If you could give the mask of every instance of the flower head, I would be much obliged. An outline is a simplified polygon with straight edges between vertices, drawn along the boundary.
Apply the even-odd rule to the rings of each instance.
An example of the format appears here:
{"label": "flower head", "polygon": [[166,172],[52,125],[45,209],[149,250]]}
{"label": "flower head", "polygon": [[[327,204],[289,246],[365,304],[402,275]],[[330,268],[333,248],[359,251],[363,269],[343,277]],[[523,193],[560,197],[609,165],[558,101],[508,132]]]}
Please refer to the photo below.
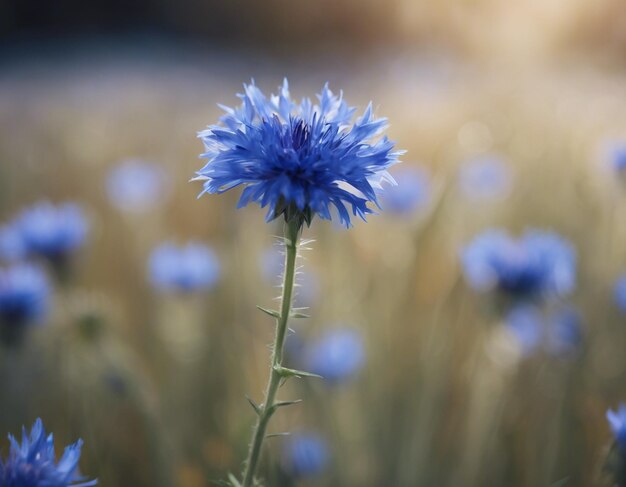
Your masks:
{"label": "flower head", "polygon": [[330,460],[329,449],[326,441],[319,436],[314,434],[299,433],[292,435],[285,444],[282,456],[282,461],[285,468],[291,475],[298,478],[315,476],[323,472],[327,466]]}
{"label": "flower head", "polygon": [[395,173],[398,184],[390,187],[385,190],[382,199],[382,206],[384,210],[399,215],[408,215],[419,209],[424,207],[430,201],[430,183],[428,174],[422,167],[409,167],[401,166]]}
{"label": "flower head", "polygon": [[563,296],[574,290],[576,274],[576,254],[570,243],[553,233],[534,230],[526,231],[518,240],[501,230],[489,230],[480,235],[464,248],[461,257],[465,278],[472,287],[481,292],[498,290],[519,298]]}
{"label": "flower head", "polygon": [[606,414],[609,425],[617,443],[621,448],[626,449],[626,404],[620,404],[616,412],[609,409]]}
{"label": "flower head", "polygon": [[508,194],[511,188],[512,178],[511,169],[505,162],[498,158],[493,156],[483,156],[483,157],[472,159],[465,162],[460,169],[459,178],[460,187],[464,194],[472,198],[477,199],[491,200],[505,196]]}
{"label": "flower head", "polygon": [[81,247],[85,243],[88,227],[87,221],[82,210],[77,204],[67,203],[55,206],[48,202],[40,202],[24,210],[13,223],[15,230],[19,235],[25,252],[31,255],[38,255],[53,260],[64,258]]}
{"label": "flower head", "polygon": [[45,273],[39,268],[31,264],[22,263],[13,265],[4,269],[0,269],[0,322],[6,325],[19,325],[34,322],[41,318],[47,309],[51,291],[49,283]]}
{"label": "flower head", "polygon": [[222,125],[213,125],[198,134],[206,149],[201,156],[209,160],[194,179],[205,181],[203,193],[221,193],[241,185],[245,187],[240,197],[238,208],[253,202],[268,208],[267,221],[283,215],[288,219],[295,216],[309,224],[314,215],[330,220],[332,207],[337,213],[340,221],[348,227],[352,224],[349,208],[353,215],[363,218],[374,211],[367,204],[379,205],[376,193],[384,180],[394,183],[386,169],[397,162],[400,152],[393,152],[394,143],[381,135],[387,124],[386,120],[374,118],[371,103],[362,116],[353,121],[356,109],[348,106],[341,95],[335,96],[326,85],[318,96],[317,105],[306,97],[298,104],[291,100],[286,79],[277,95],[265,96],[254,84],[244,85],[244,93],[239,95],[243,104],[236,108],[221,107],[227,112],[221,119]]}
{"label": "flower head", "polygon": [[0,459],[0,484],[4,487],[86,487],[96,485],[98,480],[86,481],[80,474],[78,470],[78,463],[81,455],[82,439],[67,447],[58,463],[55,457],[53,437],[50,433],[47,437],[41,420],[37,419],[29,433],[23,427],[21,444],[10,434],[9,438],[11,447],[8,458],[4,461]]}
{"label": "flower head", "polygon": [[152,208],[164,195],[167,190],[165,172],[157,165],[146,161],[131,159],[122,162],[112,169],[106,181],[107,194],[112,204],[121,210],[134,213],[142,213]]}
{"label": "flower head", "polygon": [[614,296],[615,302],[619,308],[622,312],[626,312],[626,273],[617,280],[614,286]]}
{"label": "flower head", "polygon": [[321,376],[330,383],[337,383],[349,378],[359,371],[365,361],[365,350],[362,336],[356,329],[348,328],[337,328],[326,331],[318,340],[308,345],[304,353],[305,368],[310,371]]}
{"label": "flower head", "polygon": [[179,292],[188,293],[210,289],[217,283],[220,273],[220,266],[218,258],[212,249],[205,245],[197,242],[190,242],[180,247],[169,243],[162,244],[153,251],[149,260],[149,276],[152,283],[157,289],[167,292]]}

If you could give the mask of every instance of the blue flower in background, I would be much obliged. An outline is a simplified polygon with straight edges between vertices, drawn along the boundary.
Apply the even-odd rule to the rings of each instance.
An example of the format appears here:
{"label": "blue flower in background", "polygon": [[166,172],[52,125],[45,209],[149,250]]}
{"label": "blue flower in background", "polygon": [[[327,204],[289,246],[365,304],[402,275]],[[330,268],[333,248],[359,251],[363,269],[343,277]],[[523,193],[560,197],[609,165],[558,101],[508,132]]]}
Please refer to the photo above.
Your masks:
{"label": "blue flower in background", "polygon": [[24,243],[18,230],[15,225],[10,224],[0,227],[0,259],[9,262],[20,260],[26,256],[26,251]]}
{"label": "blue flower in background", "polygon": [[617,305],[621,311],[626,312],[626,274],[620,277],[616,282],[614,286],[614,298]]}
{"label": "blue flower in background", "polygon": [[531,305],[519,305],[510,310],[505,319],[505,326],[515,339],[524,356],[529,355],[535,351],[541,343],[544,329],[544,319],[540,310]]}
{"label": "blue flower in background", "polygon": [[620,174],[624,174],[626,171],[626,142],[621,144],[617,144],[613,146],[610,152],[610,159],[614,169]]}
{"label": "blue flower in background", "polygon": [[352,123],[356,109],[348,106],[341,96],[335,96],[326,85],[318,97],[318,104],[314,104],[307,97],[298,104],[291,100],[286,79],[276,95],[266,97],[254,84],[244,85],[244,93],[239,95],[243,103],[237,108],[222,107],[226,113],[221,118],[222,125],[213,125],[198,134],[205,146],[205,152],[200,156],[209,160],[194,179],[204,181],[204,193],[221,193],[241,185],[245,186],[239,201],[238,208],[253,202],[268,208],[267,220],[296,213],[308,223],[314,215],[331,220],[331,206],[338,212],[339,220],[348,228],[351,224],[350,208],[353,215],[363,218],[372,211],[367,203],[378,205],[376,191],[384,180],[394,183],[386,169],[397,162],[400,152],[393,152],[394,144],[385,137],[379,137],[386,127],[387,120],[374,118],[370,104],[363,115]]}
{"label": "blue flower in background", "polygon": [[459,179],[459,185],[464,194],[475,199],[496,199],[506,196],[510,192],[513,178],[511,168],[502,160],[494,156],[484,156],[466,161],[460,168]]}
{"label": "blue flower in background", "polygon": [[282,454],[282,462],[286,470],[295,477],[300,478],[316,476],[323,472],[329,464],[330,458],[329,449],[326,441],[317,435],[313,434],[298,433],[293,435],[286,441]]}
{"label": "blue flower in background", "polygon": [[620,404],[617,411],[609,410],[607,411],[606,416],[615,439],[621,448],[626,449],[626,404]]}
{"label": "blue flower in background", "polygon": [[169,243],[160,245],[152,253],[149,259],[149,277],[154,287],[162,291],[171,292],[193,292],[211,289],[217,282],[220,274],[220,265],[219,260],[214,251],[207,246],[197,242],[190,242],[180,247]]}
{"label": "blue flower in background", "polygon": [[583,341],[584,336],[581,316],[577,310],[569,306],[559,310],[550,317],[548,324],[546,347],[549,353],[556,356],[567,356],[578,351]]}
{"label": "blue flower in background", "polygon": [[83,441],[79,440],[66,448],[60,460],[56,461],[53,438],[52,433],[47,437],[41,420],[37,419],[29,433],[23,427],[21,444],[10,434],[9,438],[11,447],[8,458],[0,461],[0,478],[2,487],[84,487],[97,485],[97,480],[87,481],[79,472],[78,467]]}
{"label": "blue flower in background", "polygon": [[43,317],[48,308],[51,290],[46,274],[39,268],[31,264],[22,263],[13,265],[5,269],[0,268],[0,321],[7,325],[35,322]]}
{"label": "blue flower in background", "polygon": [[579,350],[583,340],[583,332],[580,314],[570,305],[545,314],[539,307],[528,304],[521,304],[513,307],[507,314],[505,318],[505,326],[515,339],[525,357],[537,351],[540,347],[552,356],[561,357],[570,356]]}
{"label": "blue flower in background", "polygon": [[481,292],[498,290],[519,298],[565,296],[574,290],[576,277],[576,254],[571,244],[554,233],[531,230],[526,231],[518,240],[501,230],[488,230],[478,236],[462,250],[461,259],[465,277],[470,286]]}
{"label": "blue flower in background", "polygon": [[88,223],[82,210],[77,204],[67,203],[56,206],[48,202],[39,202],[23,211],[12,224],[19,235],[26,254],[42,256],[52,260],[63,259],[83,245],[86,239],[88,228]]}
{"label": "blue flower in background", "polygon": [[328,330],[317,340],[308,345],[304,353],[304,359],[306,370],[322,376],[327,381],[331,383],[339,383],[355,375],[362,367],[365,361],[365,349],[362,336],[356,329],[348,328],[337,328]]}
{"label": "blue flower in background", "polygon": [[165,171],[159,166],[145,161],[132,159],[121,162],[110,171],[106,183],[107,194],[111,203],[121,210],[133,213],[142,213],[150,209],[166,196],[167,188]]}
{"label": "blue flower in background", "polygon": [[425,206],[429,203],[431,196],[430,179],[428,174],[422,167],[408,166],[401,166],[394,174],[398,184],[386,188],[382,196],[382,200],[381,205],[384,210],[399,215],[408,215]]}

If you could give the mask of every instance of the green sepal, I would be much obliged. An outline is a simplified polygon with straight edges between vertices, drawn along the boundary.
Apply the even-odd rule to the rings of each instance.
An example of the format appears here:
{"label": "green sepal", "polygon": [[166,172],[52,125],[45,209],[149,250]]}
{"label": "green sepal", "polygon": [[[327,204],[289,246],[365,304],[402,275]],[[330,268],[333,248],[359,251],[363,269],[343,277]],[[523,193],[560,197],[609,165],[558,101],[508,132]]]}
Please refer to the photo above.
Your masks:
{"label": "green sepal", "polygon": [[307,227],[310,227],[313,217],[314,216],[312,211],[310,207],[307,206],[303,212],[303,218],[307,225]]}
{"label": "green sepal", "polygon": [[257,305],[256,307],[263,312],[276,319],[280,319],[280,314],[278,311],[274,310],[267,309]]}

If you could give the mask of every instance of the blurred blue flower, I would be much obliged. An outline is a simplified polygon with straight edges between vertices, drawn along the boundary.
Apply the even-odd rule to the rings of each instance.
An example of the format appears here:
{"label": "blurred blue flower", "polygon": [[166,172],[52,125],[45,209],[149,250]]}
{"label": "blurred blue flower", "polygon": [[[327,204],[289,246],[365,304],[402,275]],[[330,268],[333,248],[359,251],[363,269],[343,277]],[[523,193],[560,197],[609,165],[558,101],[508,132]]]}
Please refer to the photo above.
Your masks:
{"label": "blurred blue flower", "polygon": [[81,208],[77,204],[69,203],[62,204],[55,206],[46,201],[37,203],[23,211],[13,223],[15,231],[19,233],[26,254],[42,256],[52,260],[62,259],[78,249],[84,244],[89,226]]}
{"label": "blurred blue flower", "polygon": [[362,335],[356,329],[348,328],[334,328],[326,331],[320,338],[308,345],[304,353],[305,369],[321,376],[330,383],[338,383],[350,378],[360,370],[365,361],[365,349]]}
{"label": "blurred blue flower", "polygon": [[479,235],[462,250],[461,259],[465,277],[470,286],[481,292],[499,290],[519,298],[565,296],[574,290],[576,277],[576,254],[571,244],[554,233],[531,230],[526,231],[519,239],[514,239],[504,231],[493,229]]}
{"label": "blurred blue flower", "polygon": [[48,308],[51,290],[46,274],[39,268],[31,264],[19,263],[0,270],[0,321],[7,325],[35,322],[43,317]]}
{"label": "blurred blue flower", "polygon": [[286,470],[295,477],[299,478],[316,476],[323,472],[329,464],[330,458],[329,448],[325,440],[318,435],[307,433],[299,433],[291,436],[285,443],[282,454],[282,462]]}
{"label": "blurred blue flower", "polygon": [[621,311],[626,312],[626,273],[617,280],[614,286],[614,298],[617,305]]}
{"label": "blurred blue flower", "polygon": [[156,289],[167,292],[182,292],[187,293],[211,289],[217,283],[220,273],[220,265],[219,260],[214,251],[207,246],[197,242],[190,242],[182,246],[177,246],[170,243],[162,244],[153,251],[149,259],[149,275],[151,282]]}
{"label": "blurred blue flower", "polygon": [[9,438],[11,447],[8,458],[0,461],[0,486],[5,487],[84,487],[96,485],[98,480],[87,481],[79,472],[78,467],[83,441],[79,440],[66,448],[60,460],[56,461],[53,438],[52,433],[47,437],[41,420],[37,419],[29,433],[23,427],[21,444],[10,434]]}
{"label": "blurred blue flower", "polygon": [[111,170],[106,181],[106,188],[109,199],[112,204],[121,210],[133,213],[142,213],[150,209],[163,199],[166,191],[166,175],[161,167],[152,163],[140,160],[131,159],[122,162]]}
{"label": "blurred blue flower", "polygon": [[374,118],[370,104],[363,115],[352,123],[356,109],[348,106],[341,96],[335,96],[326,85],[318,96],[319,104],[313,104],[307,97],[297,104],[290,97],[286,78],[278,94],[267,98],[254,84],[244,85],[244,94],[240,94],[242,105],[234,109],[222,106],[226,114],[220,118],[222,125],[213,125],[198,134],[204,144],[206,152],[200,156],[209,160],[194,179],[204,181],[204,193],[220,193],[241,185],[245,186],[239,201],[238,208],[253,202],[268,208],[267,220],[294,213],[309,222],[314,215],[331,220],[331,206],[337,210],[340,221],[347,227],[351,226],[350,207],[354,216],[363,218],[374,211],[366,205],[370,202],[378,205],[375,189],[381,189],[382,180],[393,181],[386,169],[397,162],[400,152],[393,152],[394,144],[385,137],[379,137],[386,127],[387,120]]}
{"label": "blurred blue flower", "polygon": [[568,306],[556,311],[550,318],[548,324],[546,347],[549,353],[556,356],[563,356],[570,355],[578,351],[583,341],[583,330],[581,317],[578,311],[572,307]]}
{"label": "blurred blue flower", "polygon": [[470,197],[478,199],[494,199],[506,196],[510,191],[512,183],[512,172],[510,167],[502,160],[494,156],[483,156],[466,161],[461,167],[459,175],[459,185],[464,194]]}
{"label": "blurred blue flower", "polygon": [[607,410],[606,416],[615,439],[621,448],[626,449],[626,404],[620,404],[617,411]]}
{"label": "blurred blue flower", "polygon": [[384,210],[399,215],[408,215],[419,209],[427,205],[431,198],[430,179],[428,174],[422,167],[410,166],[402,166],[393,173],[398,184],[386,188],[382,196],[382,200],[381,205]]}
{"label": "blurred blue flower", "polygon": [[0,259],[8,262],[12,262],[24,258],[26,255],[26,250],[22,239],[20,233],[14,224],[8,224],[0,228]]}
{"label": "blurred blue flower", "polygon": [[535,351],[541,343],[543,334],[544,324],[544,320],[541,311],[534,306],[530,305],[518,305],[509,311],[505,319],[505,325],[514,338],[524,356],[529,355]]}
{"label": "blurred blue flower", "polygon": [[624,174],[626,171],[626,143],[622,143],[620,144],[616,144],[611,148],[610,153],[610,159],[614,169],[620,174]]}

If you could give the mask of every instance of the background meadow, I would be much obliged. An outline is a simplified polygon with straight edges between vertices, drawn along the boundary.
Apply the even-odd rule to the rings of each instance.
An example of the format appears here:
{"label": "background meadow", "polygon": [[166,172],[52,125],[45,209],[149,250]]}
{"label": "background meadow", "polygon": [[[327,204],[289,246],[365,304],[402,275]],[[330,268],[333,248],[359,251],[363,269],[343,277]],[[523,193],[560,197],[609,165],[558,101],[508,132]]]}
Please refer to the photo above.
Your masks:
{"label": "background meadow", "polygon": [[[604,413],[626,398],[626,285],[615,287],[626,268],[626,13],[620,0],[588,2],[411,1],[225,2],[58,2],[42,7],[35,2],[3,0],[0,9],[0,217],[7,230],[23,210],[43,202],[78,204],[85,225],[78,244],[62,259],[27,259],[47,276],[47,304],[19,338],[5,337],[0,352],[0,432],[13,432],[41,417],[60,445],[84,438],[81,470],[105,486],[197,487],[217,484],[227,471],[239,472],[254,418],[245,394],[260,402],[267,377],[267,344],[272,341],[273,321],[254,307],[275,305],[280,272],[279,222],[264,223],[264,211],[254,207],[236,211],[238,192],[196,199],[202,184],[189,181],[203,165],[196,133],[220,117],[218,102],[233,107],[242,84],[252,78],[268,94],[287,76],[295,99],[317,94],[326,81],[361,111],[372,99],[376,113],[390,120],[389,135],[406,154],[391,171],[399,184],[382,203],[383,211],[348,230],[317,218],[303,236],[313,240],[302,253],[297,301],[312,318],[293,321],[287,351],[290,363],[318,371],[326,380],[290,380],[280,397],[305,401],[274,416],[272,432],[292,431],[292,435],[270,439],[261,470],[269,486],[494,486],[547,487],[566,477],[568,486],[611,486],[602,470],[612,438]],[[577,258],[573,289],[520,314],[496,296],[475,289],[465,277],[460,255],[477,234],[498,227],[517,237],[530,228],[554,232],[570,242]],[[2,273],[21,262],[6,231],[0,233]],[[193,242],[186,260],[178,261],[171,247]],[[189,272],[173,284],[171,275],[182,268]],[[46,228],[46,214],[34,226]]]}

